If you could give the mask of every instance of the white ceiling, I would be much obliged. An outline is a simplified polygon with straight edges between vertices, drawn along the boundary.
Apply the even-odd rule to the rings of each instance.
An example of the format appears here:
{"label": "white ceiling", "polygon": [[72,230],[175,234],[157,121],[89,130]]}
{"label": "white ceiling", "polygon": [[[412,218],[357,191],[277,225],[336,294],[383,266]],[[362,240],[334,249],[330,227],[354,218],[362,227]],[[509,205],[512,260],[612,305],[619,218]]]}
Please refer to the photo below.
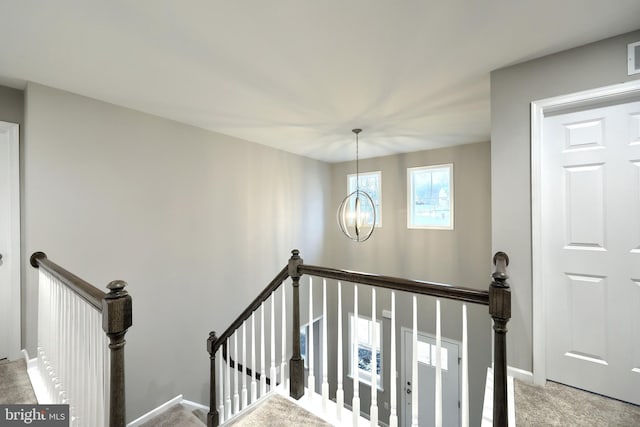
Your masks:
{"label": "white ceiling", "polygon": [[489,140],[490,131],[489,71],[640,28],[640,0],[288,0],[225,0],[76,0],[0,0],[0,84],[22,87],[28,80],[329,162],[354,159],[353,127],[362,127],[360,151],[362,158]]}

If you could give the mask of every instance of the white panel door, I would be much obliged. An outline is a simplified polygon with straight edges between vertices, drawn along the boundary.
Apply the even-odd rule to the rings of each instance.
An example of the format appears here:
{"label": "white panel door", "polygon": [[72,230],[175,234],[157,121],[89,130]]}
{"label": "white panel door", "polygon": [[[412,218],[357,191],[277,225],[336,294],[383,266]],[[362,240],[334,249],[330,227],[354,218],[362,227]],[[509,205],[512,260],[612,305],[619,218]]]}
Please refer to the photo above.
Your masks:
{"label": "white panel door", "polygon": [[546,372],[549,379],[640,405],[640,101],[548,115],[544,120],[542,152],[542,255],[546,325]]}
{"label": "white panel door", "polygon": [[19,161],[18,124],[0,122],[0,265],[0,358],[17,359],[20,354],[20,249],[19,224]]}
{"label": "white panel door", "polygon": [[[435,386],[436,342],[435,337],[418,332],[418,397],[419,401],[418,424],[422,427],[435,426]],[[443,409],[442,417],[443,427],[456,427],[460,425],[460,410],[459,393],[460,389],[459,374],[459,346],[456,342],[443,338],[441,342],[442,380],[442,401]],[[411,427],[412,402],[411,395],[414,391],[415,385],[411,384],[412,372],[412,331],[403,328],[404,340],[404,403],[404,419],[403,426]]]}

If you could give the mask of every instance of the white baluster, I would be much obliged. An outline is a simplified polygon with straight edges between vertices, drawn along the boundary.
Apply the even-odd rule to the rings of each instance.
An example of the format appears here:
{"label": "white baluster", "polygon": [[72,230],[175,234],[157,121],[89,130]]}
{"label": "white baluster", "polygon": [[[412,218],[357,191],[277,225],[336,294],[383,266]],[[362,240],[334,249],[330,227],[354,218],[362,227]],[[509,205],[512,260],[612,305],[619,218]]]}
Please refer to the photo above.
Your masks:
{"label": "white baluster", "polygon": [[395,309],[395,292],[391,292],[391,337],[390,339],[391,343],[390,366],[390,414],[389,427],[398,427],[397,410],[397,396],[396,383],[397,379],[396,354],[396,337],[395,324],[396,320]]}
{"label": "white baluster", "polygon": [[436,301],[436,353],[435,398],[435,427],[442,427],[442,366],[441,353],[442,355],[441,346],[441,324],[440,301],[438,298]]}
{"label": "white baluster", "polygon": [[230,365],[231,355],[230,349],[231,349],[229,340],[227,337],[225,351],[226,349],[226,361],[225,384],[225,419],[229,419],[232,413],[231,396],[231,387],[230,383],[231,371]]}
{"label": "white baluster", "polygon": [[463,316],[462,349],[462,375],[461,394],[462,392],[461,401],[461,427],[469,427],[469,395],[468,372],[468,355],[467,320],[467,305],[463,303]]}
{"label": "white baluster", "polygon": [[234,357],[233,355],[234,363],[233,371],[234,373],[234,394],[233,398],[234,406],[234,414],[238,413],[240,409],[239,381],[238,374],[239,376],[238,367],[239,360],[238,355],[238,329],[234,333]]}
{"label": "white baluster", "polygon": [[275,390],[277,382],[276,374],[275,355],[275,349],[276,345],[275,338],[275,294],[272,293],[271,298],[271,325],[270,329],[271,333],[271,344],[270,348],[271,350],[270,357],[271,355],[270,378],[270,390]]}
{"label": "white baluster", "polygon": [[326,283],[326,279],[323,279],[323,297],[322,334],[322,390],[321,388],[322,396],[322,404],[323,412],[327,412],[327,406],[329,398],[329,389],[327,371],[328,371],[327,338],[327,306]]}
{"label": "white baluster", "polygon": [[286,381],[286,316],[286,304],[285,285],[281,285],[281,294],[282,298],[281,311],[281,372],[281,383],[284,390],[288,389]]}
{"label": "white baluster", "polygon": [[370,418],[371,425],[375,427],[378,423],[377,391],[377,348],[378,342],[376,330],[377,329],[376,314],[376,292],[375,288],[372,288],[372,304],[371,308],[372,312],[372,336],[373,334],[372,351],[371,376],[371,395]]}
{"label": "white baluster", "polygon": [[261,305],[261,320],[260,318],[261,324],[261,368],[260,375],[261,373],[260,382],[260,397],[263,397],[266,393],[266,376],[265,353],[265,333],[264,310],[264,301]]}
{"label": "white baluster", "polygon": [[219,374],[218,378],[219,388],[218,394],[219,406],[218,411],[220,419],[220,423],[223,423],[226,419],[225,415],[224,396],[224,385],[225,371],[223,363],[222,347],[219,348],[217,357],[218,361],[219,369]]}
{"label": "white baluster", "polygon": [[353,381],[353,396],[352,401],[353,421],[353,425],[356,426],[359,424],[360,409],[359,384],[358,350],[357,340],[358,334],[358,287],[354,283],[354,320],[351,332],[351,339],[352,357],[353,361],[352,365]]}
{"label": "white baluster", "polygon": [[255,321],[255,310],[251,316],[251,328],[252,332],[251,353],[251,368],[252,372],[251,377],[251,403],[254,403],[257,399],[257,392],[256,371],[257,373],[256,364],[256,355],[255,344],[256,340]]}
{"label": "white baluster", "polygon": [[310,276],[309,281],[309,332],[307,338],[307,357],[309,370],[308,381],[308,392],[309,400],[312,401],[315,390],[314,361],[313,342],[314,342],[313,335],[313,286],[312,279]]}
{"label": "white baluster", "polygon": [[241,401],[243,410],[248,406],[247,386],[246,382],[247,382],[246,368],[247,370],[246,353],[246,338],[247,334],[246,327],[246,321],[243,321],[242,326],[242,369],[241,373],[242,381],[242,386]]}
{"label": "white baluster", "polygon": [[342,410],[344,406],[343,376],[343,347],[342,340],[343,336],[342,325],[342,309],[341,286],[341,282],[338,282],[338,306],[337,310],[338,314],[337,325],[337,352],[338,356],[337,365],[337,386],[336,397],[337,417],[338,421],[342,421]]}
{"label": "white baluster", "polygon": [[418,376],[418,369],[417,348],[418,344],[417,331],[417,299],[416,295],[413,295],[413,323],[412,346],[412,380],[411,384],[412,396],[412,420],[411,427],[418,427]]}

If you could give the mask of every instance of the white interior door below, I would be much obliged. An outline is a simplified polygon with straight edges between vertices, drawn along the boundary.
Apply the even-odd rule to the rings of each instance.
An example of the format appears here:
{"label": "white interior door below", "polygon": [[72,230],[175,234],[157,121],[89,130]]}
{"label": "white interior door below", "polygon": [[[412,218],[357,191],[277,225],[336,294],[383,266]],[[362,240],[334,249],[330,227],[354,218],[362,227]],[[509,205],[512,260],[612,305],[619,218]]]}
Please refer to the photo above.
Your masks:
{"label": "white interior door below", "polygon": [[[404,329],[404,366],[405,370],[404,399],[405,405],[403,426],[411,427],[412,417],[412,393],[418,392],[419,409],[418,414],[418,425],[422,427],[435,426],[435,386],[436,344],[434,337],[418,333],[418,385],[411,384],[412,372],[412,332]],[[457,343],[442,338],[441,344],[442,376],[442,425],[446,427],[456,427],[460,425],[460,410],[459,393],[460,389],[459,374],[459,347]]]}

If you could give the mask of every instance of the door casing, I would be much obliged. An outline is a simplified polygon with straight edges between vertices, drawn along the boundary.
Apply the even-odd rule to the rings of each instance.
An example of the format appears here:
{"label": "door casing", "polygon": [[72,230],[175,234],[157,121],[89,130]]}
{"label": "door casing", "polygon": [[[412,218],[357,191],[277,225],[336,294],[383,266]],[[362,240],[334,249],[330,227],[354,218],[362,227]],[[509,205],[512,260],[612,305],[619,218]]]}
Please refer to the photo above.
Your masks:
{"label": "door casing", "polygon": [[0,268],[8,269],[10,278],[7,307],[0,307],[0,310],[4,311],[7,324],[2,326],[8,333],[7,352],[5,356],[12,360],[20,357],[21,343],[21,275],[20,220],[20,185],[19,162],[19,124],[0,121],[0,135],[3,145],[7,143],[9,164],[8,171],[8,187],[7,196],[8,208],[9,235],[6,248],[0,248],[3,257],[0,261]]}

